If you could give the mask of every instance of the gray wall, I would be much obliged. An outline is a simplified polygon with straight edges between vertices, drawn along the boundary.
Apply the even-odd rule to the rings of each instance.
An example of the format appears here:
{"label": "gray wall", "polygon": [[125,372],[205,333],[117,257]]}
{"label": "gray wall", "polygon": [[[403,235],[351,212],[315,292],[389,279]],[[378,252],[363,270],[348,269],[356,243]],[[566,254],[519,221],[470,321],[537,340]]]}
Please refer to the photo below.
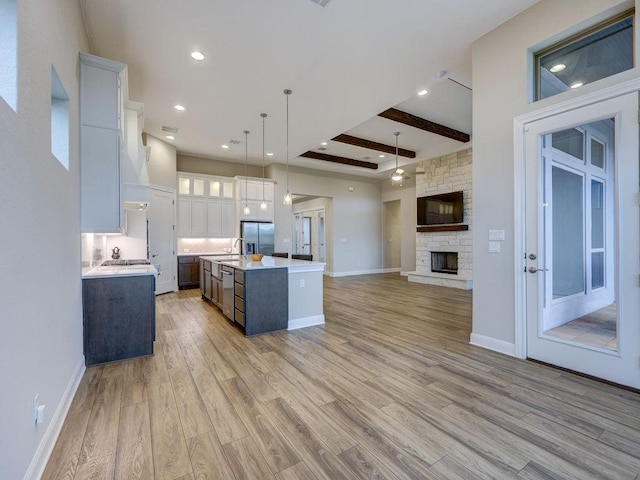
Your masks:
{"label": "gray wall", "polygon": [[177,159],[176,148],[172,145],[148,134],[144,134],[145,145],[151,149],[149,159],[148,168],[150,184],[169,188],[177,190],[177,177],[176,173],[177,163]]}
{"label": "gray wall", "polygon": [[[43,438],[53,442],[60,423],[54,424],[55,419],[62,420],[66,389],[75,389],[75,382],[83,367],[82,332],[79,167],[79,51],[89,51],[78,2],[67,0],[19,0],[18,5],[18,107],[16,113],[0,98],[0,249],[4,253],[0,258],[0,386],[0,479],[24,478]],[[69,98],[69,147],[70,167],[68,172],[52,155],[50,146],[51,70],[53,64]],[[32,401],[35,393],[46,406],[44,423],[34,426]]]}
{"label": "gray wall", "polygon": [[[237,163],[205,158],[191,156],[182,154],[178,154],[177,159],[177,171],[202,174],[224,176],[224,177],[245,176],[245,167],[244,163]],[[248,165],[248,177],[262,177],[262,166]]]}
{"label": "gray wall", "polygon": [[[530,73],[527,53],[528,49],[548,40],[563,38],[567,29],[576,31],[585,27],[594,16],[606,17],[613,13],[604,11],[615,6],[617,11],[623,11],[634,3],[614,0],[543,0],[476,41],[473,46],[473,135],[474,255],[473,334],[511,344],[515,343],[515,274],[514,229],[514,146],[513,121],[516,116],[571,98],[638,75],[638,68],[601,82],[595,86],[591,84],[533,104],[528,103],[527,87]],[[488,254],[488,233],[490,229],[506,230],[506,238],[500,254]]]}
{"label": "gray wall", "polygon": [[[382,269],[380,185],[378,181],[354,177],[333,175],[328,173],[289,166],[289,189],[291,193],[332,198],[331,211],[326,213],[333,220],[329,223],[331,230],[326,233],[331,236],[331,244],[333,248],[329,252],[327,271],[335,275],[378,272]],[[292,206],[283,205],[282,200],[286,191],[286,166],[273,164],[269,168],[270,177],[276,179],[275,194],[276,251],[289,251],[290,247],[292,227]],[[348,190],[349,186],[353,187],[353,193]]]}

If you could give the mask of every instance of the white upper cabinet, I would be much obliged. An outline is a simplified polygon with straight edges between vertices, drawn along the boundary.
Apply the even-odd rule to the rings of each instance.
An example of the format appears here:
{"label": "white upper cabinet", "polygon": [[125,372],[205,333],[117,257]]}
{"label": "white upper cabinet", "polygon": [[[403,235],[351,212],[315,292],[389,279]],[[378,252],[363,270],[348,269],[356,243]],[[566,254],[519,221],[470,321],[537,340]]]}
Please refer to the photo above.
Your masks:
{"label": "white upper cabinet", "polygon": [[121,171],[121,155],[123,147],[123,128],[122,124],[123,90],[126,86],[121,85],[121,77],[126,65],[86,54],[80,54],[80,128],[81,228],[82,233],[121,233],[124,226],[124,212],[121,194],[123,186]]}
{"label": "white upper cabinet", "polygon": [[193,174],[181,172],[178,175],[178,229],[177,236],[182,237],[190,237],[229,238],[236,236],[236,207],[234,199],[235,181],[230,178]]}

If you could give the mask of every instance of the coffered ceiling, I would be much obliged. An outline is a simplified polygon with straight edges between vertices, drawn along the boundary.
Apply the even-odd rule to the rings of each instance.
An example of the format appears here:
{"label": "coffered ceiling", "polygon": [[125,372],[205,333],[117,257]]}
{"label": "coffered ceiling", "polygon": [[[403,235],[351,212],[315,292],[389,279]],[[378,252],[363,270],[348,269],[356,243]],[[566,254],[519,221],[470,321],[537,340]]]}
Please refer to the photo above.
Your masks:
{"label": "coffered ceiling", "polygon": [[[469,146],[464,142],[378,116],[391,108],[471,136],[471,42],[538,0],[276,0],[181,0],[80,0],[92,53],[128,64],[129,99],[145,103],[145,132],[174,144],[180,153],[243,163],[245,150],[243,130],[249,130],[249,163],[260,164],[262,157],[262,112],[267,113],[265,150],[274,154],[266,158],[266,163],[286,162],[286,87],[294,90],[289,99],[289,157],[291,165],[380,178],[387,177],[395,166],[395,154],[332,140],[342,134],[394,147],[396,130],[400,132],[399,147],[417,152],[414,158],[400,156],[399,163],[405,166]],[[309,152],[373,163],[367,168],[300,156]],[[166,140],[162,126],[178,129],[174,140]],[[205,57],[201,62],[190,58],[191,51],[201,51]],[[423,88],[429,92],[422,97],[416,93]],[[176,104],[184,105],[185,111],[174,110]]]}

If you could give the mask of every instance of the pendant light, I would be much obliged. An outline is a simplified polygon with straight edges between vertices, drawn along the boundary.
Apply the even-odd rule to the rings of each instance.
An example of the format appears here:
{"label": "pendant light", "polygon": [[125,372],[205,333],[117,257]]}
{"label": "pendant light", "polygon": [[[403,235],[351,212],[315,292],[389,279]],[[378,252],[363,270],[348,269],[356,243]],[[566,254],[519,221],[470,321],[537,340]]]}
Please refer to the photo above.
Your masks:
{"label": "pendant light", "polygon": [[244,131],[245,137],[245,205],[242,213],[246,216],[250,215],[251,212],[247,202],[248,194],[248,134],[251,133],[247,130]]}
{"label": "pendant light", "polygon": [[260,204],[260,211],[266,211],[268,207],[267,203],[265,199],[265,119],[267,116],[266,112],[259,115],[262,117],[262,134],[263,139],[262,146],[262,201]]}
{"label": "pendant light", "polygon": [[396,138],[395,143],[396,141],[396,160],[395,169],[391,177],[392,183],[401,182],[403,178],[404,170],[398,167],[398,150],[399,152],[398,143],[398,137],[400,134],[400,132],[394,132],[394,134]]}
{"label": "pendant light", "polygon": [[289,89],[285,89],[283,92],[286,96],[286,160],[286,164],[287,168],[286,173],[286,192],[283,200],[283,204],[288,205],[292,205],[292,198],[291,194],[289,190],[289,95],[293,92]]}

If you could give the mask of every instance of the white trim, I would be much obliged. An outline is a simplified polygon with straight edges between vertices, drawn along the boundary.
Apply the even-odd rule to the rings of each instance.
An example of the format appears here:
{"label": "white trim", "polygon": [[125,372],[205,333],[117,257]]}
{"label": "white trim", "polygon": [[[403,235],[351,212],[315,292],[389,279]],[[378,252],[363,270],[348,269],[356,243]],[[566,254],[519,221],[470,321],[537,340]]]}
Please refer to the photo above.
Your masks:
{"label": "white trim", "polygon": [[384,268],[382,269],[382,273],[388,273],[401,272],[401,268],[399,267],[397,268]]}
{"label": "white trim", "polygon": [[511,356],[516,356],[516,351],[515,344],[508,342],[500,340],[494,338],[472,333],[470,337],[470,344],[490,350],[494,351]]}
{"label": "white trim", "polygon": [[324,314],[320,314],[322,315],[317,315],[289,320],[287,330],[293,330],[306,327],[320,325],[325,324],[325,318]]}
{"label": "white trim", "polygon": [[357,275],[376,274],[384,273],[382,269],[374,269],[372,270],[353,271],[345,272],[331,272],[329,276],[336,277],[353,276]]}
{"label": "white trim", "polygon": [[32,459],[28,469],[24,476],[24,480],[36,480],[41,478],[43,474],[61,430],[74,397],[86,368],[84,364],[84,357],[82,357],[79,364],[71,377],[55,412],[47,429],[44,434],[40,443]]}
{"label": "white trim", "polygon": [[577,98],[568,100],[521,115],[514,118],[514,207],[515,227],[514,231],[515,279],[515,309],[514,313],[515,327],[515,346],[514,355],[519,358],[527,358],[526,309],[526,284],[524,272],[524,258],[526,245],[525,176],[525,138],[528,124],[556,115],[628,94],[640,90],[640,79],[635,78],[604,89],[586,94]]}
{"label": "white trim", "polygon": [[403,276],[408,276],[410,272],[408,271],[400,271],[400,275]]}

